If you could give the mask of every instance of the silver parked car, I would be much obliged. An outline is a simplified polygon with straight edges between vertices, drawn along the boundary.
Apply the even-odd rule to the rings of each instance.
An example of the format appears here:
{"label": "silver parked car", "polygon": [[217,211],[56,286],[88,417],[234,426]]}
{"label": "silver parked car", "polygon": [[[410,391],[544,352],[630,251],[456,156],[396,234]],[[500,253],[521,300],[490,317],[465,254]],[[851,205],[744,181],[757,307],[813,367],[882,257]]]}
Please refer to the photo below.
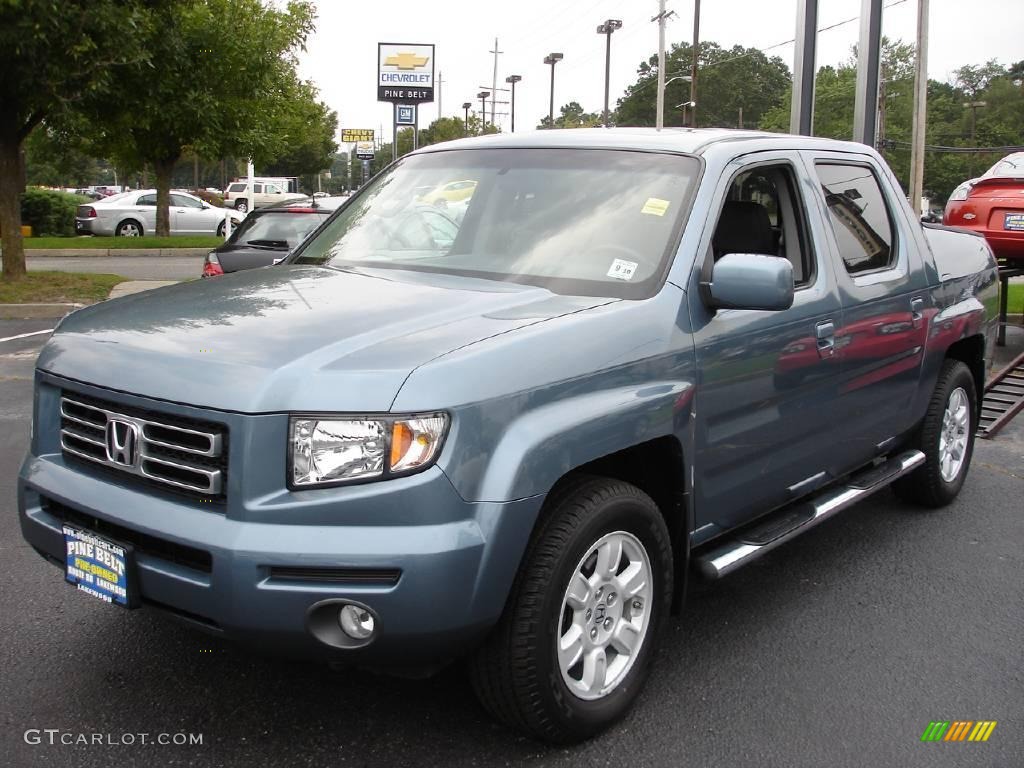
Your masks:
{"label": "silver parked car", "polygon": [[[79,206],[76,213],[76,233],[96,235],[136,237],[155,233],[156,226],[157,196],[155,189],[126,192]],[[245,216],[233,210],[215,207],[190,194],[182,192],[170,192],[170,232],[171,236],[186,235],[211,235],[224,236],[225,215],[229,215],[234,223],[240,222]]]}

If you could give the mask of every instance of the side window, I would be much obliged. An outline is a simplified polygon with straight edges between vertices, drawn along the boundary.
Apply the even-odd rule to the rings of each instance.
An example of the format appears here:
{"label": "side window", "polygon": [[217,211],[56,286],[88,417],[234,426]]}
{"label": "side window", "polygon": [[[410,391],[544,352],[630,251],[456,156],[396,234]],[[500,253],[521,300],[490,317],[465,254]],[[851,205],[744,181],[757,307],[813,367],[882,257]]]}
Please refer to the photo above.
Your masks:
{"label": "side window", "polygon": [[277,186],[272,184],[267,184],[265,190],[267,194],[276,194],[280,192]]}
{"label": "side window", "polygon": [[815,269],[814,255],[807,234],[806,219],[796,191],[792,169],[788,164],[759,166],[739,173],[733,178],[718,219],[712,243],[713,254],[715,261],[728,253],[751,253],[772,255],[785,258],[792,262],[795,286],[799,287],[808,285],[813,281]]}
{"label": "side window", "polygon": [[832,226],[841,256],[848,272],[852,275],[889,268],[895,262],[894,234],[891,215],[877,178],[871,168],[863,165],[831,163],[816,163],[815,167],[829,211]]}
{"label": "side window", "polygon": [[179,207],[202,208],[202,204],[198,201],[186,196],[172,193],[171,196],[171,204]]}
{"label": "side window", "polygon": [[254,183],[253,187],[254,191],[254,193],[259,194],[263,193],[263,185],[260,183]]}
{"label": "side window", "polygon": [[136,202],[136,206],[157,206],[156,195],[154,194],[147,194],[139,197]]}

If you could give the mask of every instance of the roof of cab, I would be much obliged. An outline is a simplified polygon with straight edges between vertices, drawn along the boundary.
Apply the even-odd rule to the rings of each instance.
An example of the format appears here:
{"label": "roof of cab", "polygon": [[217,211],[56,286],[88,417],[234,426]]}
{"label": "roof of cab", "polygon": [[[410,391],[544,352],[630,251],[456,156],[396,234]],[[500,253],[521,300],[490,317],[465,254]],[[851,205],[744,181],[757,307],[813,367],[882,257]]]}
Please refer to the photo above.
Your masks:
{"label": "roof of cab", "polygon": [[540,130],[515,134],[494,134],[450,141],[418,149],[416,154],[460,149],[507,148],[601,148],[700,154],[710,147],[727,142],[742,142],[753,146],[745,146],[744,150],[796,148],[800,147],[862,152],[870,151],[865,145],[823,138],[755,131],[713,128],[702,129],[622,127],[607,129],[603,128]]}

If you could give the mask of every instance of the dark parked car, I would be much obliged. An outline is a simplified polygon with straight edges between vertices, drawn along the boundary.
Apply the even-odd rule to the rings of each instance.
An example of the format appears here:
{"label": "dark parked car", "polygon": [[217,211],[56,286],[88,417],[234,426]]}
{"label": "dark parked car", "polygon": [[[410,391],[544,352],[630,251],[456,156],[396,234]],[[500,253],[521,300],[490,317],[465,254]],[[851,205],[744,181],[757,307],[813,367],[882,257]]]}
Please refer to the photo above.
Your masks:
{"label": "dark parked car", "polygon": [[204,261],[202,277],[211,277],[241,270],[270,265],[282,259],[333,212],[332,208],[293,205],[259,209],[252,212],[242,221],[223,244],[209,253]]}
{"label": "dark parked car", "polygon": [[[661,633],[695,573],[722,579],[885,487],[923,507],[941,508],[958,496],[967,476],[996,331],[997,262],[983,236],[919,222],[878,152],[860,144],[808,137],[721,130],[580,129],[464,139],[419,149],[378,174],[278,267],[140,293],[81,309],[62,320],[36,362],[32,442],[17,483],[22,535],[85,599],[161,611],[203,632],[308,659],[420,673],[466,657],[473,687],[492,715],[532,736],[563,744],[591,736],[626,714],[644,686],[661,641],[678,641],[668,654],[686,654],[685,633]],[[476,183],[458,220],[416,199],[416,186],[441,187],[455,179]],[[923,515],[895,525],[901,568],[913,568]],[[694,663],[731,663],[732,636],[759,631],[751,622],[716,629],[724,651]],[[95,630],[69,621],[56,637],[69,644]],[[856,540],[845,554],[844,568],[862,558],[871,540]],[[748,690],[723,695],[761,695],[753,676]]]}

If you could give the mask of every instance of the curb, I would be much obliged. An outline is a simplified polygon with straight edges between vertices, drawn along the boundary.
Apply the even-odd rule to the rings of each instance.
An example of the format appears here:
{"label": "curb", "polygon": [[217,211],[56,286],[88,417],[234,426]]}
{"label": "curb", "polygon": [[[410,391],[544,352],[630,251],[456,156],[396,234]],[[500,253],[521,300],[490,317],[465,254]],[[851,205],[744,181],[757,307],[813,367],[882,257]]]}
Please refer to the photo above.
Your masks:
{"label": "curb", "polygon": [[53,319],[62,318],[67,314],[86,305],[74,303],[36,303],[32,304],[0,304],[0,319]]}
{"label": "curb", "polygon": [[103,248],[89,249],[25,249],[26,258],[41,258],[80,257],[84,258],[137,257],[164,257],[169,256],[204,257],[214,247],[190,248],[132,249],[107,249]]}

